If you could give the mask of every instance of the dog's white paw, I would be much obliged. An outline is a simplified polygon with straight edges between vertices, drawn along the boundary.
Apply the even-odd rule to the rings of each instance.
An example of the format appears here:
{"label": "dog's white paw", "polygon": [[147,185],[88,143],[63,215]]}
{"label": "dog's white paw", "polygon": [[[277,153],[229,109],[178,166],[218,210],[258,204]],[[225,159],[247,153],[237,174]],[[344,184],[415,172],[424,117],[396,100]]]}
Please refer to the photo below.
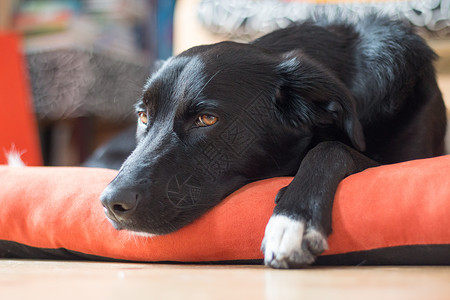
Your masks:
{"label": "dog's white paw", "polygon": [[265,234],[262,244],[262,249],[265,258],[264,261],[266,265],[275,268],[296,268],[308,265],[314,262],[316,256],[328,248],[326,237],[316,229],[307,227],[304,221],[295,220],[283,215],[273,215],[270,219],[266,227]]}

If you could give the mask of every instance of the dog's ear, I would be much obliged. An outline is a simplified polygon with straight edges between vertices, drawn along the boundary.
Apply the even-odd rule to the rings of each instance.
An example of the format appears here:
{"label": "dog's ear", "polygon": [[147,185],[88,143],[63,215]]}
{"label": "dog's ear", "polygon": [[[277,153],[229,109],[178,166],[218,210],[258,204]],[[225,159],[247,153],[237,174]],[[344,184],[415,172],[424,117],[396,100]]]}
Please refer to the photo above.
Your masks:
{"label": "dog's ear", "polygon": [[356,112],[355,103],[349,91],[340,80],[336,78],[322,67],[316,63],[307,58],[301,57],[287,58],[277,66],[277,74],[281,80],[275,98],[276,104],[282,115],[287,121],[294,126],[305,124],[314,128],[336,128],[345,134],[356,149],[363,151],[365,150],[365,141],[363,131]]}

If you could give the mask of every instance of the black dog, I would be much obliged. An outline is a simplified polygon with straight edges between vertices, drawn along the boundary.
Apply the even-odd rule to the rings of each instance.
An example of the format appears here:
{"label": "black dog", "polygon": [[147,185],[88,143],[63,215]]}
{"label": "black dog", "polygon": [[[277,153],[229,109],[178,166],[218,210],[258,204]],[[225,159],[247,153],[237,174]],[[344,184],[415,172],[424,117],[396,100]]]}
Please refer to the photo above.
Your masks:
{"label": "black dog", "polygon": [[229,42],[194,47],[169,60],[149,79],[138,107],[138,144],[101,197],[107,216],[115,227],[144,234],[165,234],[176,230],[194,220],[235,190],[252,181],[275,176],[295,175],[291,184],[280,191],[276,198],[276,207],[266,229],[262,247],[267,265],[277,268],[297,267],[312,263],[317,255],[327,248],[327,236],[331,231],[331,211],[336,187],[343,178],[372,166],[434,156],[443,154],[446,123],[445,108],[435,77],[433,65],[435,54],[408,25],[382,17],[368,16],[356,22],[336,21],[310,21],[273,32],[248,44]]}

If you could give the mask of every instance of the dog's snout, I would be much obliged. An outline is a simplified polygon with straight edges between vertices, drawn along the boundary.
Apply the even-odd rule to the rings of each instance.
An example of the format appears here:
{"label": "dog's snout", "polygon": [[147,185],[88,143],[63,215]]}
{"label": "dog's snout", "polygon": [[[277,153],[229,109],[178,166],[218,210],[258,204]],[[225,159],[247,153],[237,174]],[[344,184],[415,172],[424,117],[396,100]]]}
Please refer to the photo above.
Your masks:
{"label": "dog's snout", "polygon": [[113,189],[109,188],[104,191],[100,198],[102,204],[105,208],[105,211],[108,217],[112,218],[118,221],[122,220],[127,219],[131,216],[136,209],[141,197],[140,193],[134,191],[122,189]]}

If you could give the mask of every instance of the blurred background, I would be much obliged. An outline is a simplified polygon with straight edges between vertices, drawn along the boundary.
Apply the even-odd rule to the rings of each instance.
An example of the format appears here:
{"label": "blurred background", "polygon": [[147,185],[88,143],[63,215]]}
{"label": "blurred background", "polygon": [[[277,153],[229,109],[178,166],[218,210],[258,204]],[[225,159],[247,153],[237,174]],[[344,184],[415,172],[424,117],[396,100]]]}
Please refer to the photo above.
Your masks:
{"label": "blurred background", "polygon": [[450,0],[345,0],[232,0],[228,1],[210,0],[0,0],[0,156],[13,147],[20,152],[28,165],[80,165],[101,145],[135,123],[134,105],[140,97],[143,84],[151,73],[156,61],[163,60],[192,46],[224,40],[248,41],[273,30],[287,26],[293,22],[306,19],[320,12],[344,15],[349,18],[357,17],[374,10],[407,20],[426,38],[441,58],[437,64],[440,85],[447,102],[450,96]]}

